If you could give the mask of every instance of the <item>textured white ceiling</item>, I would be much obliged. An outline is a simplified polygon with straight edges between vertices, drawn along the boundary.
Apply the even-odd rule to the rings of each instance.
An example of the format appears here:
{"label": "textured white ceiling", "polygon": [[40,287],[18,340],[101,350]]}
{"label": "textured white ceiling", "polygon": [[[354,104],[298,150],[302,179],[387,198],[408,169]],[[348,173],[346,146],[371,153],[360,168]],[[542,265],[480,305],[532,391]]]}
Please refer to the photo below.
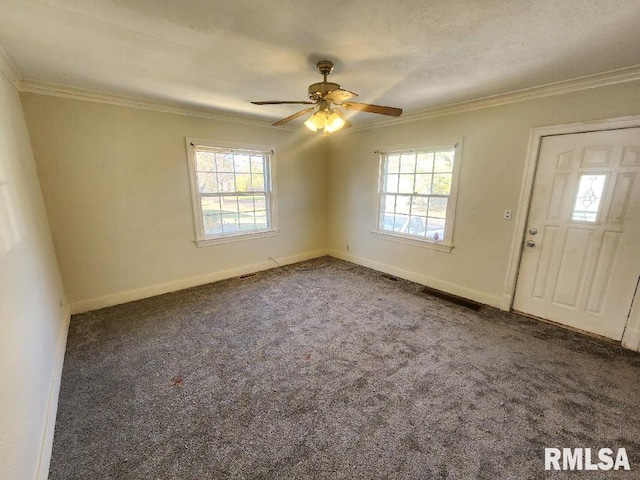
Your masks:
{"label": "textured white ceiling", "polygon": [[[319,59],[331,59],[337,66],[329,79],[358,94],[357,101],[399,107],[411,112],[640,64],[640,0],[270,0],[2,0],[0,7],[0,45],[24,79],[187,105],[273,120],[295,113],[301,106],[253,106],[250,100],[306,100],[307,85],[322,80],[314,65]],[[352,122],[384,118],[370,113],[355,113]]]}

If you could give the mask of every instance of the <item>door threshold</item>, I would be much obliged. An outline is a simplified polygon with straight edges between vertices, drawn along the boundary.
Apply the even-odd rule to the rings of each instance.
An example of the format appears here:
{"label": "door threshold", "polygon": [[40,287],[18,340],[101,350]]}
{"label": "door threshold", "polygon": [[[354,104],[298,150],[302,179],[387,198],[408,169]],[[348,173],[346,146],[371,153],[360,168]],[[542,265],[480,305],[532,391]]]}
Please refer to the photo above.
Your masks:
{"label": "door threshold", "polygon": [[535,320],[567,330],[583,335],[614,345],[621,346],[621,340],[617,340],[574,327],[540,317],[530,314],[513,309],[512,308],[511,312],[521,316]]}

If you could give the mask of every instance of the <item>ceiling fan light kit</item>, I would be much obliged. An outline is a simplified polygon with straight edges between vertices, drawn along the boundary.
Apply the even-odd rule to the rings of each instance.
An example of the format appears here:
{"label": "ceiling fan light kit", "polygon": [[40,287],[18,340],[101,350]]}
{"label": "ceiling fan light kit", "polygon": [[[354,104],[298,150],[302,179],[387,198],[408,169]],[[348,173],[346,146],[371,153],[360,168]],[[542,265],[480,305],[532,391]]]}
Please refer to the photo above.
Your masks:
{"label": "ceiling fan light kit", "polygon": [[323,130],[325,135],[327,135],[342,128],[346,125],[346,120],[341,117],[338,110],[332,109],[316,112],[303,124],[312,131],[315,132],[319,130]]}
{"label": "ceiling fan light kit", "polygon": [[315,110],[313,114],[304,122],[305,126],[314,132],[321,130],[324,136],[341,129],[351,127],[350,123],[338,108],[332,108],[332,104],[337,107],[397,117],[402,114],[402,109],[370,104],[347,102],[357,94],[342,89],[338,83],[327,82],[327,76],[333,71],[333,63],[327,60],[323,60],[317,63],[317,68],[323,76],[323,81],[308,86],[308,96],[311,101],[259,101],[250,103],[258,105],[289,104],[310,104],[315,106],[300,111],[273,124],[276,127]]}

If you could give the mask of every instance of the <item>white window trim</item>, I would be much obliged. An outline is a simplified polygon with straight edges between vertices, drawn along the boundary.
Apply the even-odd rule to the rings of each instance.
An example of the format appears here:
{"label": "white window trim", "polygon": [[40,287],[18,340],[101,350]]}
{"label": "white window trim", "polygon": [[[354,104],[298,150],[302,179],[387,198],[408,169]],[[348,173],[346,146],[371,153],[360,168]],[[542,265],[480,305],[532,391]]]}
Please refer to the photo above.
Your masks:
{"label": "white window trim", "polygon": [[[417,143],[388,145],[378,147],[375,151],[379,156],[377,197],[374,228],[370,232],[372,237],[448,253],[454,248],[453,237],[457,199],[463,144],[463,136],[456,139],[429,141]],[[445,241],[435,242],[423,237],[383,230],[379,227],[385,155],[410,152],[418,150],[426,152],[443,150],[452,148],[455,150],[451,190],[447,206],[447,213],[445,225]]]}
{"label": "white window trim", "polygon": [[448,253],[453,249],[453,245],[448,245],[441,242],[434,242],[414,236],[410,236],[405,234],[400,234],[393,232],[389,232],[382,230],[372,230],[371,233],[372,237],[385,240],[423,248],[427,248],[443,252]]}
{"label": "white window trim", "polygon": [[[186,144],[194,221],[195,243],[200,247],[269,237],[277,235],[279,231],[277,223],[277,202],[275,178],[276,169],[275,154],[275,147],[270,145],[246,144],[186,137]],[[269,227],[265,229],[213,236],[208,236],[204,234],[203,216],[197,179],[195,159],[195,146],[200,147],[209,147],[213,149],[221,149],[264,153],[268,153],[268,181]]]}

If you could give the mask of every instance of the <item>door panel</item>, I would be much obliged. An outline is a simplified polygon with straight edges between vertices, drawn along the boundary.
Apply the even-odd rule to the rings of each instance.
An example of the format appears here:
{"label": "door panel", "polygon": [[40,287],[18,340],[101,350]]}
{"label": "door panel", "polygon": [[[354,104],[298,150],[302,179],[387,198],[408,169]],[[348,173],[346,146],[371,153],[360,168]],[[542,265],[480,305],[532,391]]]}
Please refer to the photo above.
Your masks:
{"label": "door panel", "polygon": [[524,249],[519,271],[513,308],[517,310],[611,338],[621,340],[640,271],[640,153],[640,128],[543,137],[541,145],[531,203]]}
{"label": "door panel", "polygon": [[616,256],[620,234],[617,232],[605,232],[600,248],[596,262],[596,266],[587,300],[587,304],[586,308],[588,312],[598,314],[602,313],[602,302],[606,287],[609,282],[609,278],[613,267],[613,261]]}
{"label": "door panel", "polygon": [[558,275],[553,293],[553,303],[572,307],[576,307],[579,291],[583,284],[583,278],[585,262],[591,242],[592,232],[588,230],[577,228],[568,228],[565,236],[564,243],[560,251],[560,264],[558,268]]}

